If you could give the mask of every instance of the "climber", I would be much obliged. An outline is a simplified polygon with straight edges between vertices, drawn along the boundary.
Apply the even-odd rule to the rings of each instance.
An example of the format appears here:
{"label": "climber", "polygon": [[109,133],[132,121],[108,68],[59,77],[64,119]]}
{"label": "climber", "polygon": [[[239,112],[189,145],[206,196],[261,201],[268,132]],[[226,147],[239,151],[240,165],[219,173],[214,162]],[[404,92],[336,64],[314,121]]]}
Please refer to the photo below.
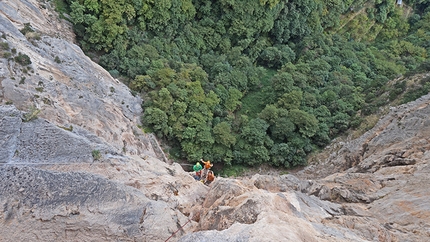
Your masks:
{"label": "climber", "polygon": [[214,165],[213,164],[212,165],[208,159],[208,161],[204,161],[202,158],[201,161],[204,165],[204,168],[201,176],[201,180],[202,178],[203,180],[207,178],[206,177],[210,168]]}
{"label": "climber", "polygon": [[201,174],[202,166],[198,161],[193,167],[193,169],[195,172],[194,178],[197,180],[201,180]]}
{"label": "climber", "polygon": [[214,171],[210,170],[207,175],[206,179],[204,183],[205,185],[209,185],[210,183],[214,181],[215,177],[213,172]]}

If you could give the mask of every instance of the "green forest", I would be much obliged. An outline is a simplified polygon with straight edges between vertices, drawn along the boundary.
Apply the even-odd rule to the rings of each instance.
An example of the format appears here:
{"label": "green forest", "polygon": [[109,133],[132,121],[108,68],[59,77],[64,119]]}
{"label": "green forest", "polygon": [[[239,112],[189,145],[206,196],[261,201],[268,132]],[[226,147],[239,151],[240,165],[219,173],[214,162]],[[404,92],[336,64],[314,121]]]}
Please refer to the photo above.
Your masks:
{"label": "green forest", "polygon": [[[399,5],[396,0],[217,0],[63,0],[66,16],[74,25],[74,29],[82,49],[115,77],[126,83],[135,94],[142,97],[144,111],[142,122],[146,131],[154,133],[170,147],[169,154],[172,159],[196,162],[202,158],[226,165],[241,165],[252,166],[267,164],[278,167],[291,167],[305,165],[309,154],[326,146],[331,140],[360,125],[365,118],[407,90],[405,82],[387,85],[389,81],[399,76],[430,71],[430,0],[405,0]],[[430,82],[426,81],[416,92],[404,96],[404,103],[430,91]]]}

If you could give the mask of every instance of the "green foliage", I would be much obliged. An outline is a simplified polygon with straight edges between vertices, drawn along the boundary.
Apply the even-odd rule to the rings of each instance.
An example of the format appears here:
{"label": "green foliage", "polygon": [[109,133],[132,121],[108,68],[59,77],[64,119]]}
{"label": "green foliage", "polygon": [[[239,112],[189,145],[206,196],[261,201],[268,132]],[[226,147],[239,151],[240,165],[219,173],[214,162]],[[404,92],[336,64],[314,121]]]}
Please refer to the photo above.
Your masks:
{"label": "green foliage", "polygon": [[11,57],[12,54],[8,51],[10,51],[10,48],[8,42],[0,42],[0,57],[7,58]]}
{"label": "green foliage", "polygon": [[426,77],[428,78],[423,79],[422,82],[423,83],[421,86],[415,87],[407,91],[404,95],[401,102],[402,104],[405,103],[412,101],[413,101],[424,95],[428,94],[430,91],[430,78]]}
{"label": "green foliage", "polygon": [[6,42],[0,42],[0,49],[3,50],[9,50],[10,48],[8,43]]}
{"label": "green foliage", "polygon": [[221,144],[227,147],[231,147],[230,146],[235,144],[236,140],[236,137],[230,132],[232,132],[230,124],[227,122],[221,122],[214,126],[213,130],[215,141],[216,142]]}
{"label": "green foliage", "polygon": [[219,172],[220,176],[225,177],[237,177],[242,175],[247,169],[247,167],[242,165],[233,165],[229,166],[226,166]]}
{"label": "green foliage", "polygon": [[239,164],[254,165],[266,163],[276,166],[291,167],[306,164],[306,156],[317,147],[324,147],[333,138],[353,127],[361,127],[361,122],[379,110],[380,106],[404,93],[404,101],[411,100],[428,91],[427,84],[422,84],[420,89],[406,88],[402,83],[387,88],[388,80],[406,73],[411,74],[429,71],[430,14],[427,1],[412,1],[416,11],[410,14],[403,8],[396,7],[395,1],[379,0],[373,2],[329,0],[323,1],[236,0],[208,1],[174,0],[99,1],[89,0],[65,0],[78,39],[83,49],[100,54],[100,62],[112,75],[126,81],[135,94],[142,96],[144,112],[142,122],[147,130],[155,133],[171,146],[177,159],[199,160],[203,155],[213,161],[235,166]]}
{"label": "green foliage", "polygon": [[33,28],[32,28],[30,23],[24,23],[24,28],[19,31],[24,35],[28,34],[26,33],[34,32]]}
{"label": "green foliage", "polygon": [[297,109],[292,109],[289,115],[292,122],[298,127],[299,131],[303,136],[310,137],[314,136],[315,134],[318,130],[318,121],[312,114],[308,114],[307,112]]}
{"label": "green foliage", "polygon": [[390,91],[389,96],[390,101],[392,101],[394,100],[401,94],[406,90],[406,82],[403,81],[395,84],[393,90]]}
{"label": "green foliage", "polygon": [[294,60],[295,58],[295,54],[293,50],[289,47],[285,45],[283,45],[281,50],[274,46],[268,47],[262,51],[262,52],[259,56],[259,63],[264,66],[266,66],[270,68],[279,68],[284,64]]}
{"label": "green foliage", "polygon": [[9,52],[3,52],[2,55],[3,58],[7,58],[7,59],[11,57],[11,53]]}
{"label": "green foliage", "polygon": [[23,66],[29,65],[33,62],[31,62],[30,57],[25,54],[22,54],[20,51],[17,56],[14,57],[14,59],[15,61]]}
{"label": "green foliage", "polygon": [[252,144],[257,145],[263,145],[266,135],[266,131],[269,126],[266,121],[265,121],[261,119],[257,118],[250,120],[251,121],[247,123],[247,125],[242,128],[241,137],[245,140]]}
{"label": "green foliage", "polygon": [[60,128],[64,129],[64,130],[72,132],[73,131],[73,127],[71,124],[69,127],[61,126],[57,126]]}
{"label": "green foliage", "polygon": [[102,156],[100,151],[98,150],[93,150],[92,152],[92,156],[94,160],[100,160]]}
{"label": "green foliage", "polygon": [[54,0],[53,3],[54,1],[55,10],[59,13],[61,18],[68,20],[65,16],[64,14],[70,11],[68,4],[71,1],[69,0]]}
{"label": "green foliage", "polygon": [[151,125],[153,130],[161,137],[164,135],[168,134],[169,130],[169,128],[167,125],[168,118],[166,113],[163,111],[157,108],[146,108],[143,116],[142,121],[144,125]]}
{"label": "green foliage", "polygon": [[28,112],[24,114],[22,121],[25,122],[29,122],[33,120],[37,119],[38,115],[39,114],[41,110],[37,109],[37,108],[33,106],[31,107],[30,107]]}
{"label": "green foliage", "polygon": [[54,61],[59,64],[62,62],[58,56],[55,56]]}
{"label": "green foliage", "polygon": [[300,106],[302,102],[303,97],[303,93],[301,91],[293,90],[293,91],[286,93],[285,92],[279,100],[278,98],[278,106],[284,108],[288,110],[298,109]]}
{"label": "green foliage", "polygon": [[287,168],[290,167],[291,154],[295,153],[294,152],[293,148],[291,147],[286,143],[278,143],[272,147],[271,151],[272,160],[272,164],[276,166],[283,166]]}

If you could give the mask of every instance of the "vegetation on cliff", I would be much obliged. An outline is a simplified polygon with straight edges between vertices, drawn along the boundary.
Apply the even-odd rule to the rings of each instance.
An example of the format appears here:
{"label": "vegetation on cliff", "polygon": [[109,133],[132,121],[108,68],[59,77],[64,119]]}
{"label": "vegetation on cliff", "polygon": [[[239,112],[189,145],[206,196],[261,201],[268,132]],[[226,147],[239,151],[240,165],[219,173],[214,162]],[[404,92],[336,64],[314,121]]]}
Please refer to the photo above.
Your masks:
{"label": "vegetation on cliff", "polygon": [[[145,110],[143,117],[144,124],[173,147],[171,156],[197,161],[202,157],[226,164],[258,165],[263,163],[287,167],[305,164],[308,153],[325,145],[333,138],[359,125],[364,116],[372,114],[393,97],[405,91],[402,85],[390,87],[385,84],[398,75],[430,69],[430,63],[427,58],[430,53],[430,0],[405,0],[401,6],[390,0],[304,0],[300,1],[260,0],[222,0],[218,1],[172,0],[65,0],[81,46],[86,51],[99,53],[99,63],[113,75],[121,78],[143,97]],[[390,97],[382,96],[384,92],[390,93]]]}

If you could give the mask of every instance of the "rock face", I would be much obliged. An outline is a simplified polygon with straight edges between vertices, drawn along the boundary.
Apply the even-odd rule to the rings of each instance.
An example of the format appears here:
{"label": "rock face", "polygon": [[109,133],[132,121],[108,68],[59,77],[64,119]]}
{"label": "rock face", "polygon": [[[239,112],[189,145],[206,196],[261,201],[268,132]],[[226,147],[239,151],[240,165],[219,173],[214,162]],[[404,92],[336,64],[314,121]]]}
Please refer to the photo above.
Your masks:
{"label": "rock face", "polygon": [[[72,43],[73,37],[70,24],[55,16],[48,2],[24,0],[25,1],[0,1],[0,27],[1,43],[9,47],[2,50],[2,54],[9,53],[12,58],[0,58],[0,100],[3,104],[11,103],[19,109],[24,111],[32,108],[40,110],[38,116],[44,118],[61,127],[72,129],[89,139],[96,137],[110,144],[117,153],[138,154],[143,153],[164,159],[157,146],[152,145],[151,138],[141,132],[137,126],[141,109],[141,101],[139,97],[134,97],[125,85],[111,77],[109,73],[89,59],[76,44]],[[11,59],[19,54],[26,55],[30,58],[31,64],[23,66]],[[24,35],[20,32],[28,22],[34,31]]]}
{"label": "rock face", "polygon": [[[128,186],[117,181],[108,179],[100,175],[93,174],[85,170],[62,172],[28,167],[4,166],[0,169],[0,202],[1,206],[0,217],[2,225],[0,229],[1,241],[159,241],[165,241],[174,231],[178,230],[178,225],[186,223],[189,219],[174,206],[173,199],[178,203],[186,204],[181,198],[183,189],[179,188],[179,193],[177,197],[170,191],[171,199],[163,200],[163,194],[148,196],[140,190],[132,186]],[[162,179],[157,179],[160,183],[166,181]],[[164,190],[158,193],[168,194]],[[139,184],[138,180],[133,184]],[[179,235],[185,231],[181,230]],[[188,227],[192,229],[192,224]]]}
{"label": "rock face", "polygon": [[[391,235],[401,241],[426,241],[430,236],[430,207],[428,201],[430,192],[424,184],[429,184],[430,158],[430,138],[430,95],[426,95],[415,101],[392,109],[390,113],[381,119],[374,128],[359,138],[343,144],[343,147],[331,155],[329,159],[323,160],[318,164],[312,165],[297,174],[300,178],[309,179],[315,179],[303,191],[323,199],[350,204],[360,205],[366,216],[373,218],[387,229]],[[336,220],[337,223],[344,224],[346,220]],[[350,211],[354,214],[358,211]]]}
{"label": "rock face", "polygon": [[275,176],[259,175],[239,180],[227,179],[219,179],[213,184],[200,212],[199,232],[183,236],[179,241],[360,241],[427,241],[430,236],[430,206],[428,202],[430,191],[425,184],[429,184],[430,161],[430,120],[430,95],[426,95],[413,102],[394,108],[378,122],[375,127],[357,139],[335,144],[339,149],[330,152],[328,157],[292,175]]}
{"label": "rock face", "polygon": [[[191,231],[198,224],[188,218],[194,206],[202,202],[208,188],[201,183],[196,181],[177,164],[170,165],[150,156],[128,156],[114,153],[114,148],[97,137],[89,139],[78,130],[72,132],[59,127],[41,118],[26,122],[22,121],[24,114],[12,106],[0,106],[0,142],[2,162],[0,166],[0,241],[149,241],[164,241],[178,229],[180,224],[189,223],[188,227],[178,232],[178,236]],[[92,155],[92,151],[95,147],[101,154],[97,160]]]}
{"label": "rock face", "polygon": [[[30,0],[7,0],[0,3],[0,241],[316,241],[427,241],[430,236],[429,176],[430,95],[391,110],[374,128],[357,139],[333,144],[319,161],[296,173],[282,176],[256,175],[239,179],[218,178],[208,187],[196,181],[176,163],[169,164],[154,138],[138,129],[142,101],[130,93],[129,89],[92,61],[73,43],[74,39],[70,24],[57,18],[49,2]],[[21,52],[31,59],[31,65],[19,64],[16,58]],[[35,32],[20,33],[29,22]]]}

